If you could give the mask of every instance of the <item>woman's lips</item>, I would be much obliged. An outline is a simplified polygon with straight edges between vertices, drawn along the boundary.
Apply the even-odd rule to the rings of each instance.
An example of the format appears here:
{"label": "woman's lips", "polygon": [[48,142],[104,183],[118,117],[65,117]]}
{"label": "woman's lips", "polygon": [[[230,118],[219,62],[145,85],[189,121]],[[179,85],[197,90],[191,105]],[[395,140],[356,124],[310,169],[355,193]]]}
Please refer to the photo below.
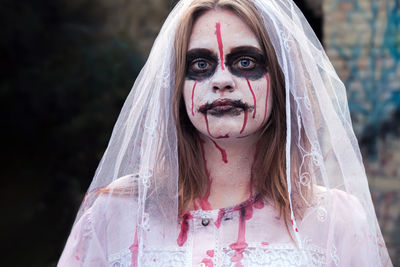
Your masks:
{"label": "woman's lips", "polygon": [[241,114],[241,112],[245,111],[249,109],[249,106],[241,101],[242,100],[219,99],[217,100],[216,100],[211,103],[207,103],[201,106],[200,107],[198,111],[201,113],[205,114],[209,114],[215,116],[222,116],[226,114],[231,115],[237,116]]}

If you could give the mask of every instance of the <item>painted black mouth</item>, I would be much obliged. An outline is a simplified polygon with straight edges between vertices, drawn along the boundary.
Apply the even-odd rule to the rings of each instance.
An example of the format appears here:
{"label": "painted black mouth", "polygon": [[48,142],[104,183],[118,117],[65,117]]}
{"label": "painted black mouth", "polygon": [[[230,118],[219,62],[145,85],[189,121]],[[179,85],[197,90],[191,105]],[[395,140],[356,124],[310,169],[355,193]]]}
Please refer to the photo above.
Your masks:
{"label": "painted black mouth", "polygon": [[249,110],[251,108],[246,104],[241,101],[242,100],[219,99],[217,100],[216,100],[211,103],[207,103],[201,106],[200,107],[198,111],[204,115],[208,114],[219,117],[227,114],[235,116],[239,116],[242,112]]}

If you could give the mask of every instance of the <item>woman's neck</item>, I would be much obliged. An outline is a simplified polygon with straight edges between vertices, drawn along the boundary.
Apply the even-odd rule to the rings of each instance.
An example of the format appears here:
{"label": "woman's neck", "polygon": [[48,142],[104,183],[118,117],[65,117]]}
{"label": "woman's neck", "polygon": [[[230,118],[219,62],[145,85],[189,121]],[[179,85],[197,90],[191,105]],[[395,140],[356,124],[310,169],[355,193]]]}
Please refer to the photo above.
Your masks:
{"label": "woman's neck", "polygon": [[253,164],[256,151],[257,137],[251,136],[239,139],[223,139],[213,140],[205,136],[201,136],[200,141],[202,148],[203,158],[208,178],[208,190],[205,196],[200,201],[200,206],[204,209],[217,209],[234,205],[244,201],[250,197],[253,191],[251,177]]}

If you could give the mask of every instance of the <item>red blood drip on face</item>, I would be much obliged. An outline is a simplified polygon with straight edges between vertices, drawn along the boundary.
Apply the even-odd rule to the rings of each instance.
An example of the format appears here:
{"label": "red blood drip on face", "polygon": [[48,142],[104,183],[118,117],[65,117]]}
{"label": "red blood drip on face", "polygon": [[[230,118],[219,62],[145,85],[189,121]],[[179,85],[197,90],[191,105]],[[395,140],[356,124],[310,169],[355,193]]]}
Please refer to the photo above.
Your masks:
{"label": "red blood drip on face", "polygon": [[193,117],[194,115],[194,99],[193,101],[194,97],[194,94],[195,88],[197,84],[197,82],[196,80],[193,86],[192,93],[192,97],[191,101],[192,99],[191,105],[192,103],[191,110]]}
{"label": "red blood drip on face", "polygon": [[217,139],[229,138],[229,134],[227,134],[223,136],[218,136]]}
{"label": "red blood drip on face", "polygon": [[204,263],[206,267],[213,267],[213,262],[212,260],[208,258],[204,258],[201,262],[202,263]]}
{"label": "red blood drip on face", "polygon": [[266,117],[268,109],[268,105],[269,89],[269,75],[267,74],[265,75],[267,83],[266,88],[266,93],[265,108],[264,117],[262,122],[262,126],[263,125],[266,119]]}
{"label": "red blood drip on face", "polygon": [[138,231],[136,227],[135,233],[134,240],[133,244],[129,247],[130,252],[131,250],[132,260],[131,258],[132,265],[133,267],[137,267],[138,265],[138,235],[137,237]]}
{"label": "red blood drip on face", "polygon": [[208,136],[215,137],[210,133],[208,119],[207,117],[207,114],[204,114],[205,121],[208,134],[210,135]]}
{"label": "red blood drip on face", "polygon": [[251,93],[253,97],[254,106],[253,117],[254,118],[255,118],[256,112],[256,98],[254,92],[248,79],[246,79]]}
{"label": "red blood drip on face", "polygon": [[192,218],[192,217],[189,213],[185,213],[183,216],[181,223],[181,229],[179,235],[177,239],[177,242],[178,246],[183,246],[187,239],[188,229],[189,231],[189,225],[188,220]]}
{"label": "red blood drip on face", "polygon": [[228,163],[226,151],[222,148],[213,140],[211,140],[219,151],[221,152],[222,159],[224,163]]}
{"label": "red blood drip on face", "polygon": [[245,110],[244,113],[244,119],[242,128],[240,132],[240,134],[243,132],[246,126],[247,122],[248,114],[248,110]]}
{"label": "red blood drip on face", "polygon": [[[203,139],[199,138],[201,149],[204,166],[206,174],[208,179],[207,190],[205,194],[202,198],[198,200],[199,206],[200,204],[201,209],[206,210],[212,210],[211,205],[208,200],[210,194],[210,190],[212,181],[210,175],[210,174],[207,168],[207,162],[205,157],[205,153],[204,146],[205,142]],[[197,205],[193,205],[195,206],[195,209],[197,209]]]}
{"label": "red blood drip on face", "polygon": [[217,23],[216,24],[216,33],[217,39],[220,55],[221,69],[224,70],[223,53],[223,46],[221,34],[221,26],[219,22]]}
{"label": "red blood drip on face", "polygon": [[221,224],[222,218],[224,217],[225,213],[225,209],[220,209],[219,211],[217,220],[215,222],[216,227],[219,228]]}
{"label": "red blood drip on face", "polygon": [[209,250],[205,253],[210,257],[214,257],[214,250]]}

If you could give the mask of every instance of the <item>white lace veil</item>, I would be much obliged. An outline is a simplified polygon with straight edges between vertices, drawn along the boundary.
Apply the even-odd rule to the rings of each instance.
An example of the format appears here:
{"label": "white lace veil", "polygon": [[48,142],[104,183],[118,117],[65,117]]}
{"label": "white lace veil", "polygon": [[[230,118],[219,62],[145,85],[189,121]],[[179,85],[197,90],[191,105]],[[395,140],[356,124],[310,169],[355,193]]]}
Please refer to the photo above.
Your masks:
{"label": "white lace veil", "polygon": [[[286,158],[286,172],[291,205],[292,233],[299,249],[309,242],[301,231],[296,231],[300,218],[296,214],[296,206],[305,206],[316,213],[305,212],[323,221],[333,216],[362,236],[366,236],[363,253],[371,259],[370,266],[392,266],[377,222],[357,141],[353,132],[348,107],[345,87],[338,77],[316,36],[301,12],[291,0],[253,0],[263,20],[285,78],[287,131]],[[87,216],[87,232],[106,217],[109,209],[116,209],[114,199],[116,195],[133,200],[134,204],[126,206],[121,212],[127,213],[126,220],[132,220],[131,229],[123,229],[117,225],[108,225],[107,241],[99,237],[84,247],[79,247],[79,251],[85,251],[85,259],[92,259],[90,255],[102,242],[117,243],[127,239],[133,240],[130,250],[137,260],[134,265],[142,266],[141,257],[144,250],[157,243],[166,247],[175,245],[178,234],[178,173],[177,136],[171,109],[174,90],[174,42],[176,27],[192,0],[183,0],[177,4],[166,20],[154,44],[148,59],[126,100],[112,134],[109,144],[99,165],[84,201],[77,216],[74,227]],[[335,245],[337,236],[333,222],[323,229],[317,228],[321,240],[313,240],[325,248],[332,262],[342,267],[335,254],[338,249]],[[353,212],[346,214],[329,214],[329,192],[335,189],[342,190]],[[91,210],[98,201],[102,201],[103,217],[97,218]],[[312,198],[302,195],[306,188],[314,193]],[[67,253],[67,248],[74,242],[69,240],[63,255]],[[318,197],[323,191],[325,200]],[[342,246],[351,246],[350,242]]]}

